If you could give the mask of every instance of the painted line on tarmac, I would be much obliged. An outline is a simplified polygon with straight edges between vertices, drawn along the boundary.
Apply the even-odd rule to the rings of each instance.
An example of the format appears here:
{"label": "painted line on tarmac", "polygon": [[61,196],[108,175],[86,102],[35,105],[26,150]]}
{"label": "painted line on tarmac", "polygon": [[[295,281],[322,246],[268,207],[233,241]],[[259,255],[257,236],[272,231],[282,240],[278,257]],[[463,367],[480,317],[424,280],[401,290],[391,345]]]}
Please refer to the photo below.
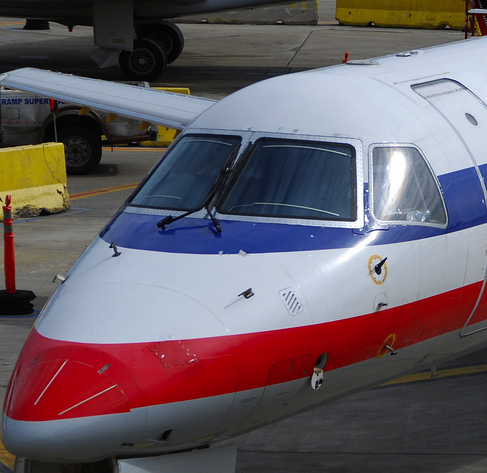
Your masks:
{"label": "painted line on tarmac", "polygon": [[[79,193],[74,194],[70,194],[70,200],[75,200],[95,196],[107,193],[119,191],[124,190],[133,189],[138,186],[139,183],[133,183],[129,184],[100,189]],[[146,151],[164,151],[168,148],[164,147],[158,148],[148,147],[136,148],[118,147],[108,148],[118,151],[129,151],[133,152],[135,150],[143,152]]]}
{"label": "painted line on tarmac", "polygon": [[487,364],[480,365],[446,369],[437,371],[433,376],[431,371],[417,373],[415,374],[406,376],[389,382],[382,385],[385,386],[415,382],[433,380],[449,377],[453,377],[483,373],[487,372]]}
{"label": "painted line on tarmac", "polygon": [[133,189],[138,186],[139,183],[132,183],[129,184],[100,189],[79,193],[70,195],[70,200],[75,200],[99,195],[124,190]]}
{"label": "painted line on tarmac", "polygon": [[0,438],[0,473],[10,473],[13,471],[15,462],[15,457],[6,450],[2,442],[1,437]]}
{"label": "painted line on tarmac", "polygon": [[103,150],[112,151],[110,150],[119,151],[130,151],[132,152],[137,151],[146,152],[163,151],[163,152],[167,150],[167,145],[159,146],[113,146],[113,147],[108,145],[102,144],[102,146]]}

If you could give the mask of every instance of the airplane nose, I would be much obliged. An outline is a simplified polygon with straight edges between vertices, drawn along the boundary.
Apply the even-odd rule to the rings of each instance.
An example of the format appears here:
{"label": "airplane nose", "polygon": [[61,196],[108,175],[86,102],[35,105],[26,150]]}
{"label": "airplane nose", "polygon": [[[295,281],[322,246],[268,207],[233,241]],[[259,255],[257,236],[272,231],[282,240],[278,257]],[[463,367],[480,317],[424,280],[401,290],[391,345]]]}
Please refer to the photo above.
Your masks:
{"label": "airplane nose", "polygon": [[110,414],[127,411],[127,399],[115,380],[109,374],[110,362],[98,368],[74,359],[69,355],[64,359],[51,359],[44,361],[34,360],[33,365],[25,368],[25,364],[13,380],[11,392],[7,399],[6,414],[11,418],[20,420],[37,421],[58,420],[68,418]]}
{"label": "airplane nose", "polygon": [[106,452],[122,444],[130,431],[130,397],[134,390],[134,382],[126,369],[106,354],[91,348],[56,347],[44,350],[34,356],[27,356],[20,360],[14,372],[6,396],[2,426],[2,440],[6,448],[15,455],[41,460],[56,460],[85,461],[98,459],[97,452]]}
{"label": "airplane nose", "polygon": [[41,458],[49,451],[50,443],[50,437],[47,432],[42,423],[32,423],[28,429],[24,428],[25,423],[11,420],[4,413],[2,421],[2,441],[6,446],[7,450],[14,453],[18,456],[24,456],[21,452],[28,452],[31,458]]}

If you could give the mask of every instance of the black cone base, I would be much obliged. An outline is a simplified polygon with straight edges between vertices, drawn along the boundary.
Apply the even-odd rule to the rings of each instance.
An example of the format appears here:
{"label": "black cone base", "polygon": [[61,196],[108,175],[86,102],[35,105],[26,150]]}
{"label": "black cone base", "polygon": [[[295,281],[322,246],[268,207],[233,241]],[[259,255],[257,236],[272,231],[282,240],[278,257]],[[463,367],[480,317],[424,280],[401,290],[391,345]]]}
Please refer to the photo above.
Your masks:
{"label": "black cone base", "polygon": [[28,315],[34,312],[33,304],[30,302],[37,296],[31,291],[23,290],[19,290],[15,293],[7,293],[6,290],[0,290],[0,315]]}
{"label": "black cone base", "polygon": [[31,19],[27,19],[23,29],[28,30],[50,30],[49,21],[45,20]]}

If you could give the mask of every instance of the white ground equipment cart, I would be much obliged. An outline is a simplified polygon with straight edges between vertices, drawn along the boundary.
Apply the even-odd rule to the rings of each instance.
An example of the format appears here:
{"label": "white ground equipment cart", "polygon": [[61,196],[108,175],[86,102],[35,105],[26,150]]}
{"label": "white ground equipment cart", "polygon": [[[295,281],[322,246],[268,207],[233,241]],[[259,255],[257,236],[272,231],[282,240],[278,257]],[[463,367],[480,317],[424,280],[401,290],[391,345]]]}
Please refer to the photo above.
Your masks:
{"label": "white ground equipment cart", "polygon": [[[143,122],[113,115],[101,111],[84,109],[76,105],[60,102],[55,102],[46,97],[1,87],[0,92],[0,147],[20,146],[45,142],[63,142],[65,146],[66,168],[68,174],[86,174],[94,170],[100,162],[102,151],[102,135],[106,145],[124,144],[145,141],[155,141],[157,134],[158,128]],[[149,86],[146,82],[143,86]]]}

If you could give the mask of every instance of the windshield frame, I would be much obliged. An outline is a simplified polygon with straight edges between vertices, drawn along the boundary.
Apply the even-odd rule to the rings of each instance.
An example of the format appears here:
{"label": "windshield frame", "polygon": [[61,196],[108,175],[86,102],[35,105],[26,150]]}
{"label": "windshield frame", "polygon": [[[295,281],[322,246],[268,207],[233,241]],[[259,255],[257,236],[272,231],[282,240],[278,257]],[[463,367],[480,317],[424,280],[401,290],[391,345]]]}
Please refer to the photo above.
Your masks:
{"label": "windshield frame", "polygon": [[[224,220],[286,224],[327,227],[356,228],[362,228],[364,224],[364,201],[363,197],[364,187],[364,166],[362,150],[362,142],[357,139],[353,139],[308,135],[301,135],[285,133],[272,133],[254,132],[251,137],[252,146],[252,150],[244,156],[244,162],[238,156],[237,168],[235,173],[228,185],[228,189],[217,203],[215,216],[219,219]],[[354,179],[355,188],[353,189],[355,202],[355,218],[347,220],[339,220],[305,217],[277,216],[252,215],[234,214],[221,211],[221,206],[229,192],[235,183],[250,157],[257,142],[262,139],[300,141],[309,143],[315,142],[320,144],[341,145],[350,146],[353,150],[352,155],[352,160],[354,160],[355,174]]]}
{"label": "windshield frame", "polygon": [[[334,145],[348,145],[352,147],[355,161],[355,190],[356,218],[352,221],[287,217],[247,215],[220,213],[217,208],[220,202],[216,202],[216,208],[212,205],[211,210],[215,217],[219,220],[265,223],[322,227],[330,227],[359,229],[364,227],[365,216],[364,205],[364,180],[368,170],[364,163],[363,150],[363,143],[360,139],[314,135],[308,135],[293,133],[282,133],[229,130],[213,130],[196,128],[187,133],[182,133],[167,150],[162,157],[127,200],[122,211],[130,213],[163,216],[179,216],[185,213],[184,211],[150,207],[133,204],[132,200],[137,194],[141,188],[150,178],[162,163],[166,156],[178,142],[186,136],[199,135],[235,136],[241,138],[240,148],[235,161],[236,169],[240,169],[242,156],[246,160],[249,145],[254,143],[261,138],[287,139],[297,141],[328,143]],[[208,210],[204,207],[191,214],[191,218],[208,219]],[[232,176],[226,182],[230,187],[233,183],[236,176]]]}

